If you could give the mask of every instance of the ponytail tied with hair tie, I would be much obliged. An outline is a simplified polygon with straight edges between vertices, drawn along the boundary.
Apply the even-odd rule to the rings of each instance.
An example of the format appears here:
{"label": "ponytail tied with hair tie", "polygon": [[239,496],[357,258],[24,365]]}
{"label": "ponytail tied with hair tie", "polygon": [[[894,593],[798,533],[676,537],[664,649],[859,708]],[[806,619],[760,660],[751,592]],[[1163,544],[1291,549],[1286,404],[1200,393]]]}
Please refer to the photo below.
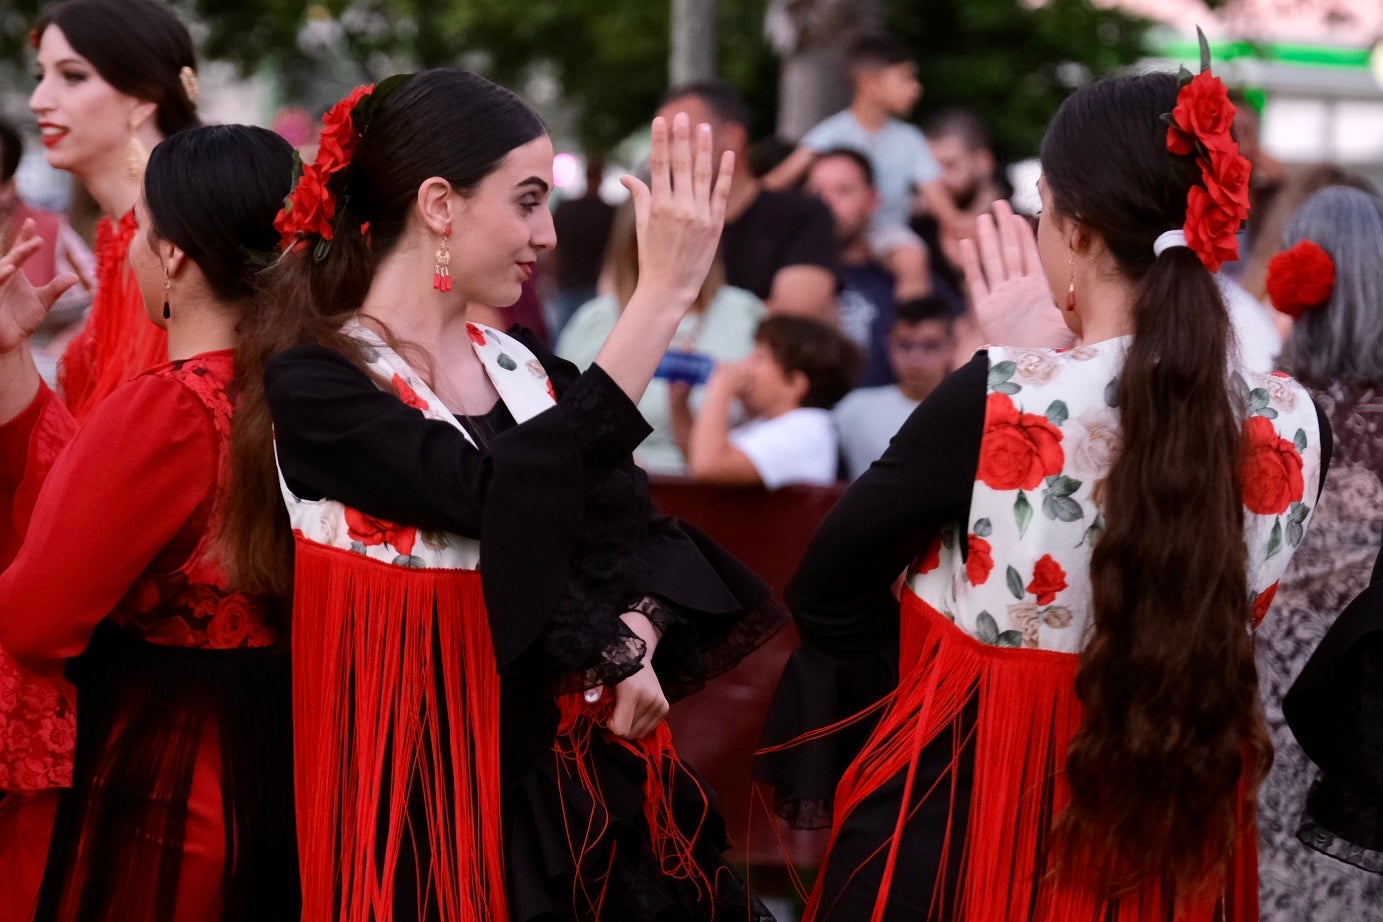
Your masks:
{"label": "ponytail tied with hair tie", "polygon": [[1237,260],[1239,256],[1237,232],[1249,214],[1249,178],[1252,166],[1240,152],[1231,132],[1236,110],[1222,81],[1210,73],[1210,55],[1208,42],[1199,27],[1197,31],[1201,50],[1201,71],[1195,75],[1182,66],[1178,79],[1180,88],[1174,110],[1161,117],[1168,124],[1167,149],[1176,156],[1194,156],[1194,163],[1199,169],[1199,182],[1193,182],[1188,190],[1186,218],[1183,230],[1188,247],[1195,251],[1210,272],[1217,272],[1224,262]]}
{"label": "ponytail tied with hair tie", "polygon": [[1153,243],[1153,250],[1155,258],[1161,256],[1166,250],[1176,247],[1189,247],[1185,233],[1181,230],[1171,230],[1161,234]]}
{"label": "ponytail tied with hair tie", "polygon": [[282,236],[283,252],[303,248],[309,238],[317,238],[312,257],[319,261],[325,258],[345,213],[348,197],[344,194],[346,173],[361,139],[366,133],[382,100],[412,78],[411,73],[393,76],[379,83],[359,86],[325,113],[316,156],[310,165],[296,159],[293,187],[275,221],[275,227]]}
{"label": "ponytail tied with hair tie", "polygon": [[1336,279],[1336,269],[1332,258],[1322,247],[1308,239],[1303,239],[1290,248],[1279,253],[1271,259],[1267,270],[1266,287],[1272,306],[1293,319],[1299,319],[1305,312],[1322,308],[1330,299]]}

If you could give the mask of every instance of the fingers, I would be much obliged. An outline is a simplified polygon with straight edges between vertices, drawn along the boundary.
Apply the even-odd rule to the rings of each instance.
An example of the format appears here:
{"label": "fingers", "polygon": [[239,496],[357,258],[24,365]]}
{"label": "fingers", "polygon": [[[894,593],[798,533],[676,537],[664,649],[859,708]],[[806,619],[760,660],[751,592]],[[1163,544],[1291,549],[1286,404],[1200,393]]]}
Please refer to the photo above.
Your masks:
{"label": "fingers", "polygon": [[994,220],[989,214],[983,214],[977,218],[977,234],[980,259],[988,284],[991,288],[1000,286],[1008,277],[1004,264],[1003,256],[1000,246]]}
{"label": "fingers", "polygon": [[669,710],[669,706],[655,675],[647,667],[615,686],[616,703],[606,726],[614,734],[626,739],[641,739],[655,730]]}
{"label": "fingers", "polygon": [[996,201],[993,205],[993,220],[998,232],[1001,254],[1005,269],[1005,278],[1012,278],[1023,274],[1023,253],[1021,243],[1012,221],[1014,214],[1008,203],[1004,201]]}
{"label": "fingers", "polygon": [[717,233],[723,228],[735,163],[735,154],[730,151],[726,151],[722,154],[719,172],[713,190],[711,198],[711,215],[713,225]]}
{"label": "fingers", "polygon": [[1015,214],[1010,219],[1015,233],[1018,237],[1023,258],[1023,268],[1024,274],[1041,274],[1043,270],[1035,234],[1031,225],[1025,217]]}
{"label": "fingers", "polygon": [[621,178],[621,183],[629,192],[634,202],[636,229],[641,236],[646,226],[650,207],[651,192],[648,186],[635,176],[627,175]]}
{"label": "fingers", "polygon": [[671,179],[669,169],[669,129],[666,119],[660,116],[653,120],[651,130],[651,150],[649,160],[651,175],[651,193],[657,197],[665,197],[671,195]]}
{"label": "fingers", "polygon": [[61,273],[36,291],[45,310],[50,310],[60,296],[78,282],[77,276],[71,273]]}
{"label": "fingers", "polygon": [[0,265],[8,265],[19,266],[40,250],[43,244],[42,240],[33,229],[33,224],[30,219],[25,225],[9,250],[0,261]]}
{"label": "fingers", "polygon": [[989,290],[981,267],[978,249],[975,240],[966,238],[959,241],[959,254],[962,271],[973,301],[980,301],[988,296]]}
{"label": "fingers", "polygon": [[690,121],[686,113],[678,113],[674,116],[671,145],[672,189],[673,198],[686,206],[695,201],[693,190]]}

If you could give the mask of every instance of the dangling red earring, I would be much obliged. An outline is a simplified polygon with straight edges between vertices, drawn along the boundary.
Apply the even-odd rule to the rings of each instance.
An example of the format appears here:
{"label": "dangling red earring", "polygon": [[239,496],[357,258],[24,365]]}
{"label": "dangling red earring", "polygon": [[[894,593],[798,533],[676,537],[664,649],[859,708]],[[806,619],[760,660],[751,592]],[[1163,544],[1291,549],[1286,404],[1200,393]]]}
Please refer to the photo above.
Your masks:
{"label": "dangling red earring", "polygon": [[1071,269],[1066,300],[1066,311],[1074,311],[1076,307],[1076,300],[1074,278],[1074,253],[1072,253],[1070,260]]}
{"label": "dangling red earring", "polygon": [[451,225],[447,224],[444,228],[438,249],[435,254],[435,267],[433,285],[434,289],[441,292],[448,292],[452,290],[452,283],[449,268],[451,257],[446,240],[451,235]]}

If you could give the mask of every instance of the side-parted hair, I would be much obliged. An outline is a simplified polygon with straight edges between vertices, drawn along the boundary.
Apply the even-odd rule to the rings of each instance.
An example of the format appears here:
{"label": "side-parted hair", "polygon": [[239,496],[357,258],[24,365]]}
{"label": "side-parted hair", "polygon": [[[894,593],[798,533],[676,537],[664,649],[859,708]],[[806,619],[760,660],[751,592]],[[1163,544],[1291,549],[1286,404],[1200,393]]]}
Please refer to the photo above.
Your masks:
{"label": "side-parted hair", "polygon": [[1319,388],[1344,380],[1383,384],[1383,199],[1351,187],[1332,186],[1319,191],[1304,204],[1289,223],[1283,244],[1288,248],[1307,238],[1323,248],[1335,263],[1335,285],[1325,306],[1305,312],[1296,322],[1279,358],[1283,367],[1304,382]]}
{"label": "side-parted hair", "polygon": [[30,36],[35,48],[47,27],[58,27],[75,52],[91,63],[103,80],[122,93],[157,104],[157,128],[164,137],[200,124],[194,101],[189,99],[180,75],[183,67],[197,68],[189,32],[167,4],[153,0],[64,0],[43,10]]}

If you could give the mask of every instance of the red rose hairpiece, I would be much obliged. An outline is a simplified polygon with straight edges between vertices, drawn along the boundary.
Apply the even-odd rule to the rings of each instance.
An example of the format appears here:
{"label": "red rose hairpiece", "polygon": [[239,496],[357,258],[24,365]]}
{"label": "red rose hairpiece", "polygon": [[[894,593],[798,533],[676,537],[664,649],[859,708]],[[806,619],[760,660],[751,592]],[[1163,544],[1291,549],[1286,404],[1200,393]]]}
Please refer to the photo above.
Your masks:
{"label": "red rose hairpiece", "polygon": [[391,91],[408,80],[411,75],[395,75],[377,85],[359,86],[325,113],[315,159],[308,165],[297,159],[293,187],[275,221],[275,228],[281,233],[283,251],[300,245],[309,237],[318,237],[313,258],[320,260],[327,254],[345,207],[343,182],[339,178],[347,169],[380,101]]}
{"label": "red rose hairpiece", "polygon": [[1200,179],[1188,191],[1187,212],[1183,229],[1188,245],[1211,272],[1216,272],[1224,262],[1238,259],[1237,232],[1248,215],[1250,162],[1240,154],[1231,132],[1235,111],[1222,80],[1210,73],[1210,54],[1207,39],[1198,27],[1197,31],[1201,52],[1201,72],[1195,75],[1182,66],[1179,76],[1180,89],[1174,111],[1161,117],[1168,124],[1167,149],[1177,156],[1194,156]]}
{"label": "red rose hairpiece", "polygon": [[1319,245],[1308,239],[1303,239],[1292,247],[1279,253],[1270,260],[1267,272],[1266,287],[1271,302],[1277,310],[1295,319],[1300,318],[1304,312],[1322,307],[1329,299],[1334,287],[1336,274],[1335,265],[1329,254]]}

